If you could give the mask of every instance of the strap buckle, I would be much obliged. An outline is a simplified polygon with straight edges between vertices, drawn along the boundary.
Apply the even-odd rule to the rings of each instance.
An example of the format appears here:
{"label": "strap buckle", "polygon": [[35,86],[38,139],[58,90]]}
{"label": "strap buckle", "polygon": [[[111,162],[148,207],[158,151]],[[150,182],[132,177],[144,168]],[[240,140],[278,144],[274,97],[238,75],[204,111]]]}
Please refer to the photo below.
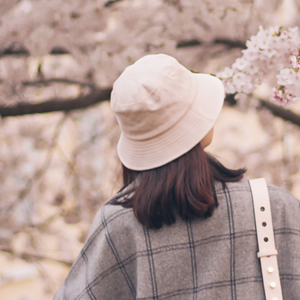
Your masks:
{"label": "strap buckle", "polygon": [[275,249],[270,250],[256,253],[258,258],[264,257],[277,256],[278,254],[277,250]]}

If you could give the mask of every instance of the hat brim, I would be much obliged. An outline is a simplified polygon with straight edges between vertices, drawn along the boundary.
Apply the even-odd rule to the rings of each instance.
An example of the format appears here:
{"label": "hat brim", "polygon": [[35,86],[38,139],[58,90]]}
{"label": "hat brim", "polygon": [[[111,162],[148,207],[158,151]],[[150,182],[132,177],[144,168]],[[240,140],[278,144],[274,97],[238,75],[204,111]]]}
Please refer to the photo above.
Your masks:
{"label": "hat brim", "polygon": [[197,73],[192,74],[194,88],[196,92],[191,105],[185,114],[171,127],[162,133],[152,138],[144,140],[135,140],[127,138],[122,132],[117,147],[118,154],[121,161],[127,168],[140,171],[156,168],[166,164],[181,156],[190,150],[202,140],[214,125],[221,111],[225,96],[223,84],[218,78],[207,74]]}

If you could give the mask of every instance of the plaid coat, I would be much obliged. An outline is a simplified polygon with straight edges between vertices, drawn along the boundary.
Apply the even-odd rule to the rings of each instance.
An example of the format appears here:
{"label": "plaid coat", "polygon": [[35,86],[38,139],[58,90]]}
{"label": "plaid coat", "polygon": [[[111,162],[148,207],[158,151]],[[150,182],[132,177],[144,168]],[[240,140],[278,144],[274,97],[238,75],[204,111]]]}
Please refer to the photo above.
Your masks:
{"label": "plaid coat", "polygon": [[[258,250],[251,194],[248,181],[242,181],[237,183],[230,183],[225,191],[217,184],[217,194],[219,205],[211,218],[183,221],[178,218],[177,222],[171,226],[165,226],[158,230],[149,230],[137,222],[131,209],[125,209],[120,206],[104,205],[96,215],[87,240],[80,254],[74,264],[64,284],[54,297],[55,300],[121,300],[138,299],[143,300],[188,299],[265,300],[259,260],[256,255]],[[276,246],[278,253],[278,262],[284,300],[293,300],[300,299],[300,202],[289,193],[273,185],[269,185]]]}

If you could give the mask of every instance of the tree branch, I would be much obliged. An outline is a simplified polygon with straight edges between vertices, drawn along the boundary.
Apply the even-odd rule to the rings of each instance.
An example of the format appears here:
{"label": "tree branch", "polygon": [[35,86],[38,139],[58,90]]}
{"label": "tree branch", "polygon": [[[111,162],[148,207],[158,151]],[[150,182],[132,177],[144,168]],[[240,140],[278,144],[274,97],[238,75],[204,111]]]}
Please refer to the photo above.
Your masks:
{"label": "tree branch", "polygon": [[[227,48],[238,48],[245,49],[246,47],[245,42],[238,40],[225,39],[219,38],[217,38],[213,40],[208,42],[204,42],[198,39],[195,39],[181,40],[177,42],[176,48],[183,48],[197,46],[208,45],[210,46],[220,44],[227,46]],[[4,56],[14,55],[19,56],[29,56],[30,54],[27,49],[23,47],[19,47],[17,48],[12,45],[12,46],[9,47],[0,52],[0,58]],[[69,54],[70,54],[70,52],[63,48],[58,48],[56,47],[51,50],[50,54],[54,55]],[[106,7],[122,0],[115,0],[113,1],[107,1],[105,5]]]}
{"label": "tree branch", "polygon": [[61,131],[63,125],[67,119],[68,115],[64,114],[63,116],[56,126],[52,140],[47,152],[46,158],[44,162],[40,168],[36,169],[32,177],[27,182],[24,188],[19,191],[17,199],[11,203],[9,205],[5,210],[5,212],[4,221],[7,222],[10,217],[10,212],[15,206],[15,205],[21,201],[23,201],[25,197],[29,194],[33,187],[40,178],[44,175],[48,168],[51,162],[54,151],[57,144],[58,137]]}
{"label": "tree branch", "polygon": [[114,4],[123,0],[108,0],[110,1],[106,1],[104,5],[104,7],[109,7]]}
{"label": "tree branch", "polygon": [[15,116],[19,116],[28,114],[45,113],[61,111],[65,111],[65,112],[73,110],[83,109],[103,101],[110,100],[111,88],[101,90],[99,89],[94,90],[86,96],[82,96],[72,99],[52,99],[44,102],[38,103],[19,102],[13,105],[8,106],[6,105],[0,105],[0,114],[2,118],[7,117]]}
{"label": "tree branch", "polygon": [[2,51],[0,51],[0,58],[4,56],[8,56],[12,55],[19,56],[28,56],[30,55],[27,49],[23,48],[24,47],[16,48],[12,46],[7,48]]}
{"label": "tree branch", "polygon": [[192,39],[188,40],[184,40],[178,41],[176,46],[177,50],[179,48],[191,47],[195,46],[199,46],[203,45],[203,42],[199,41],[201,40],[195,39]]}
{"label": "tree branch", "polygon": [[[19,102],[15,104],[10,106],[4,105],[0,105],[0,114],[2,118],[6,117],[26,115],[27,114],[45,113],[63,111],[67,112],[73,110],[83,109],[96,104],[110,99],[112,88],[102,89],[103,90],[96,88],[89,93],[89,94],[85,96],[81,96],[73,99],[54,99],[39,103]],[[268,101],[260,100],[260,106],[268,109],[275,115],[300,127],[300,115],[295,113],[290,110],[280,107]],[[235,105],[235,100],[231,95],[227,95],[225,100],[231,105]],[[62,80],[66,83],[69,80]]]}
{"label": "tree branch", "polygon": [[72,84],[79,85],[85,87],[85,86],[90,88],[94,90],[96,89],[96,86],[92,84],[85,82],[78,81],[69,79],[61,78],[53,78],[49,79],[33,81],[23,81],[22,84],[24,86],[31,86],[44,85],[46,86],[52,83],[57,83]]}
{"label": "tree branch", "polygon": [[[297,114],[290,110],[276,105],[268,101],[262,100],[263,99],[258,99],[259,103],[259,107],[257,108],[265,108],[269,110],[275,116],[279,117],[285,121],[291,122],[292,123],[300,127],[300,115]],[[234,98],[235,94],[227,94],[225,100],[230,106],[233,106],[237,104],[237,100]]]}
{"label": "tree branch", "polygon": [[215,44],[221,44],[225,45],[229,48],[237,48],[246,49],[246,43],[242,41],[238,40],[224,39],[220,38],[216,38],[213,42]]}
{"label": "tree branch", "polygon": [[204,42],[200,40],[197,39],[183,40],[177,42],[176,48],[182,48],[195,46],[199,46],[206,45],[211,46],[220,44],[224,45],[228,48],[239,48],[244,49],[247,47],[246,46],[245,42],[238,40],[234,40],[217,38],[209,42]]}
{"label": "tree branch", "polygon": [[266,108],[272,112],[273,114],[274,115],[279,117],[286,121],[288,121],[300,127],[300,116],[297,114],[291,111],[292,110],[285,109],[270,102],[269,101],[259,100],[260,102],[260,106]]}
{"label": "tree branch", "polygon": [[39,260],[48,260],[64,264],[68,266],[72,266],[73,262],[74,261],[71,261],[63,260],[45,256],[39,254],[33,253],[24,252],[16,254],[13,249],[7,246],[0,246],[0,251],[6,252],[11,254],[13,255],[17,255],[21,258],[26,260],[27,259],[31,259],[33,258]]}
{"label": "tree branch", "polygon": [[[8,56],[12,55],[19,56],[30,56],[30,54],[28,50],[24,47],[23,46],[17,47],[14,46],[16,45],[11,45],[11,46],[7,48],[2,51],[0,51],[0,58],[4,56]],[[55,55],[70,54],[66,49],[59,47],[54,47],[49,54]]]}

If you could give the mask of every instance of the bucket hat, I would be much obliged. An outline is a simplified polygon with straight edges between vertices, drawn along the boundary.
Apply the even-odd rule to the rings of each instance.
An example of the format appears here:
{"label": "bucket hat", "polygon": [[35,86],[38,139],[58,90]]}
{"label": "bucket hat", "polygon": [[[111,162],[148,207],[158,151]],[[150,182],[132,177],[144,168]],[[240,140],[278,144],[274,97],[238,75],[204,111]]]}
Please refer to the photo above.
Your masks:
{"label": "bucket hat", "polygon": [[111,98],[111,106],[121,128],[121,134],[117,148],[118,154],[121,161],[127,168],[140,171],[156,168],[166,164],[186,153],[199,143],[213,127],[220,113],[225,96],[223,84],[219,79],[211,75],[200,73],[194,73],[183,66],[173,57],[163,54],[154,54],[143,57],[127,68],[114,83]]}

